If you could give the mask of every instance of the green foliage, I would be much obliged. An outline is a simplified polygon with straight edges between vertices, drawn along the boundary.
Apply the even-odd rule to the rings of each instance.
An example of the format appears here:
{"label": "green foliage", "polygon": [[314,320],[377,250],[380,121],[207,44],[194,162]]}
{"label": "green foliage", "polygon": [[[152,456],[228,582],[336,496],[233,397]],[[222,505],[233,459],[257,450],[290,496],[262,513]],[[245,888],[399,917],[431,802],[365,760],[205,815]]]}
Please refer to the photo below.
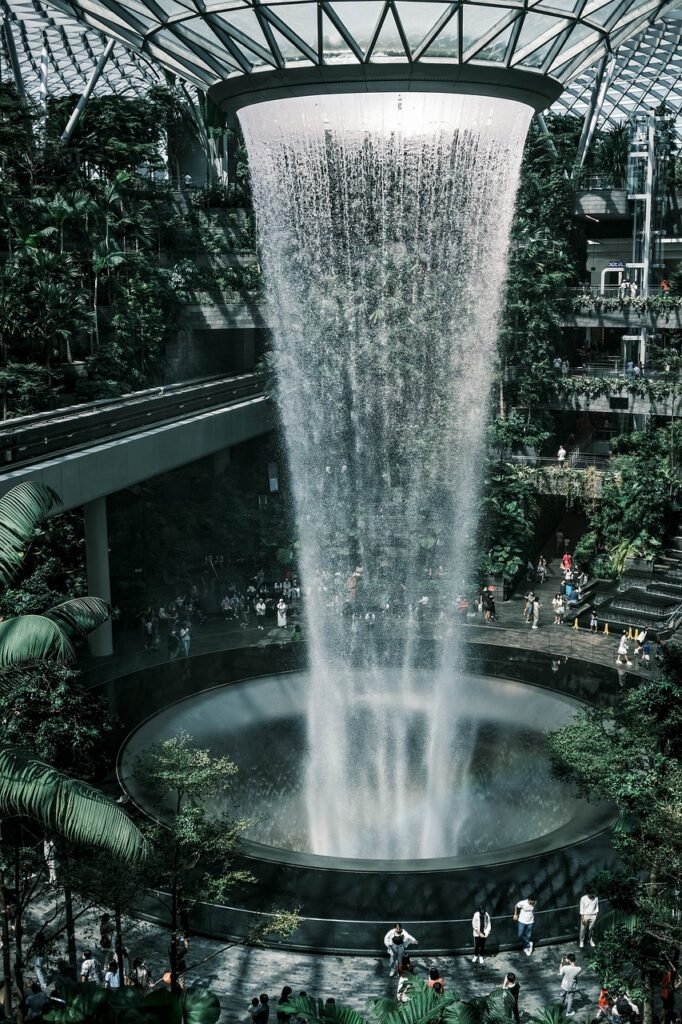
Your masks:
{"label": "green foliage", "polygon": [[228,796],[237,768],[227,757],[215,758],[208,751],[195,747],[190,736],[182,734],[147,749],[136,761],[135,773],[144,789],[162,800],[164,825],[152,825],[147,829],[153,852],[149,862],[149,882],[156,887],[168,886],[179,903],[187,910],[198,900],[222,900],[235,885],[252,882],[251,873],[235,865],[241,850],[241,836],[250,823],[214,810],[215,804]]}
{"label": "green foliage", "polygon": [[575,227],[571,217],[573,201],[572,186],[564,171],[574,158],[573,142],[578,126],[575,118],[548,118],[548,124],[557,138],[558,154],[553,151],[544,135],[533,124],[527,140],[512,231],[505,307],[500,335],[503,356],[506,363],[525,367],[523,372],[508,391],[507,400],[512,404],[532,409],[539,405],[554,383],[556,376],[550,363],[555,353],[554,340],[559,334],[564,305],[556,296],[575,277],[577,265]]}
{"label": "green foliage", "polygon": [[106,991],[93,985],[86,985],[65,981],[60,984],[60,993],[68,1004],[64,1007],[51,1010],[44,1015],[44,1019],[52,1024],[155,1024],[217,1024],[221,1013],[219,999],[208,990],[193,988],[177,995],[166,991],[157,991],[147,995],[133,988]]}
{"label": "green foliage", "polygon": [[26,744],[29,730],[32,747],[39,757],[68,774],[86,780],[91,779],[106,766],[108,757],[104,742],[113,729],[113,719],[106,703],[91,691],[85,691],[78,685],[76,672],[59,664],[42,663],[31,669],[13,672],[11,687],[0,687],[0,741],[4,744],[17,745]]}
{"label": "green foliage", "polygon": [[61,835],[73,845],[96,846],[106,849],[115,858],[132,862],[143,859],[146,853],[146,844],[139,830],[118,806],[98,790],[63,774],[29,753],[16,747],[2,747],[0,751],[0,814],[5,816],[19,814],[40,822],[47,830]]}
{"label": "green foliage", "polygon": [[617,872],[602,872],[597,881],[600,893],[609,899],[614,915],[601,921],[599,941],[592,957],[602,977],[630,985],[637,980],[646,999],[651,999],[651,977],[658,978],[674,959],[682,937],[680,891],[682,870],[682,647],[672,644],[665,647],[663,672],[659,678],[643,680],[621,694],[614,708],[582,709],[572,723],[550,736],[549,743],[555,774],[576,784],[579,794],[593,801],[609,801],[620,813],[613,831],[613,842],[623,864]]}

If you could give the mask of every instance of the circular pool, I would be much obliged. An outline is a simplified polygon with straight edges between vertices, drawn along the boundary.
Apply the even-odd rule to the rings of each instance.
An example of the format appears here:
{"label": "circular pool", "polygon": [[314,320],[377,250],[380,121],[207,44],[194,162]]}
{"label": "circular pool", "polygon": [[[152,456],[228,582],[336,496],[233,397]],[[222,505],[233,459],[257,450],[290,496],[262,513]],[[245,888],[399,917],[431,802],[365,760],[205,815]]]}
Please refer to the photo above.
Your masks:
{"label": "circular pool", "polygon": [[[330,821],[311,820],[306,763],[307,736],[304,712],[307,703],[309,678],[307,672],[289,672],[217,686],[173,703],[150,717],[129,736],[120,754],[120,780],[137,804],[152,815],[163,819],[169,808],[145,792],[134,775],[137,756],[152,745],[182,732],[189,734],[196,745],[233,759],[240,769],[231,792],[215,796],[213,807],[250,820],[246,851],[256,858],[310,866],[391,871],[448,869],[516,860],[580,841],[604,827],[604,810],[576,799],[570,788],[552,778],[545,743],[546,732],[566,724],[580,705],[569,696],[520,682],[483,675],[467,674],[458,684],[459,713],[452,720],[452,735],[444,735],[439,784],[427,786],[421,737],[423,701],[416,696],[396,702],[395,692],[387,685],[381,714],[398,717],[408,732],[407,754],[376,785],[389,785],[389,794],[367,785],[360,801],[366,804],[365,818],[345,788],[353,789],[353,779],[339,779],[335,804],[327,808]],[[427,802],[442,825],[431,836],[422,834]],[[454,750],[465,736],[468,750],[466,767],[455,770]],[[402,835],[418,836],[420,843],[408,845],[408,856],[403,853]],[[375,831],[389,839],[392,857],[374,839]],[[355,857],[346,856],[348,830],[353,830]],[[428,692],[430,679],[424,669],[421,690]],[[362,746],[357,747],[357,761],[362,759]]]}

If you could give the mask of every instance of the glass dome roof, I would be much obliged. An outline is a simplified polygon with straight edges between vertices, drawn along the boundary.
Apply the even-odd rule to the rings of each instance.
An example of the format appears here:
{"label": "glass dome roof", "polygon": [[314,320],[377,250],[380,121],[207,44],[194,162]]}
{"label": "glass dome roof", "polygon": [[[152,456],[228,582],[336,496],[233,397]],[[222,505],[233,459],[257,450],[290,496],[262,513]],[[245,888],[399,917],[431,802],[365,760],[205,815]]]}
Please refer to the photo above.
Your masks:
{"label": "glass dome roof", "polygon": [[677,4],[661,0],[492,0],[486,3],[425,0],[169,0],[50,0],[51,5],[109,36],[113,36],[203,90],[231,78],[293,68],[365,65],[464,65],[531,72],[565,85],[598,59]]}
{"label": "glass dome roof", "polygon": [[[598,116],[600,124],[617,124],[636,112],[655,109],[663,104],[679,118],[682,113],[682,11],[675,11],[646,28],[620,47],[607,71]],[[596,68],[591,67],[580,74],[563,93],[552,109],[558,113],[569,113],[583,117],[588,111],[598,72]],[[682,124],[678,123],[678,135],[682,135]]]}
{"label": "glass dome roof", "polygon": [[[14,74],[12,61],[15,54],[23,88],[33,100],[38,101],[44,93],[55,96],[81,94],[107,43],[101,32],[88,27],[71,16],[53,8],[49,9],[39,0],[0,0],[3,30],[0,36],[0,75],[3,81],[11,80]],[[132,51],[119,42],[115,47],[95,87],[95,95],[121,95],[131,97],[145,93],[151,85],[163,80],[162,70],[143,55]]]}

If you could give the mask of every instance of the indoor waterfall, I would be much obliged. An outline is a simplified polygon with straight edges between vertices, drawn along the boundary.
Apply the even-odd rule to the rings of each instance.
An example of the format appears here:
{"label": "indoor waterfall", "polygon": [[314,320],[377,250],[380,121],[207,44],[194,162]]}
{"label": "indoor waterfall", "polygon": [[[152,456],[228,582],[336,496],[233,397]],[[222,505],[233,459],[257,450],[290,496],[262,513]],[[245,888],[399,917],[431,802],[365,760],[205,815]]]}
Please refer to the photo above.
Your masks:
{"label": "indoor waterfall", "polygon": [[[246,107],[240,113],[249,155],[260,248],[272,329],[279,401],[295,502],[312,685],[307,710],[306,804],[309,851],[330,856],[402,859],[455,856],[459,831],[468,814],[468,772],[477,729],[467,714],[467,681],[455,608],[457,595],[470,589],[485,446],[486,412],[496,355],[497,322],[504,282],[508,239],[524,141],[532,110],[504,99],[406,92],[288,98]],[[428,673],[415,669],[421,634],[437,637],[435,660]],[[385,663],[386,644],[401,655]]]}

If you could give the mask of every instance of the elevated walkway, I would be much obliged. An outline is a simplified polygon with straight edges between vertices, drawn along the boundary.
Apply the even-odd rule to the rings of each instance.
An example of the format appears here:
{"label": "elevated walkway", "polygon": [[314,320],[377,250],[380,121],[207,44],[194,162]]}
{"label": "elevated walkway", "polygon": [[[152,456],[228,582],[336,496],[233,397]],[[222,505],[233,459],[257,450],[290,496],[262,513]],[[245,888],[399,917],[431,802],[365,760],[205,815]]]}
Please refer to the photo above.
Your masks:
{"label": "elevated walkway", "polygon": [[7,421],[0,430],[0,495],[21,481],[32,480],[48,484],[61,496],[63,510],[74,508],[267,432],[272,426],[272,411],[259,374],[251,373],[164,387]]}
{"label": "elevated walkway", "polygon": [[[106,496],[268,432],[275,422],[261,374],[250,373],[159,388],[107,400],[8,421],[0,431],[0,458],[5,466],[0,473],[0,495],[23,481],[41,482],[53,488],[62,500],[62,511],[84,506],[88,593],[110,601],[110,585]],[[90,634],[90,649],[98,657],[112,654],[111,620]]]}

